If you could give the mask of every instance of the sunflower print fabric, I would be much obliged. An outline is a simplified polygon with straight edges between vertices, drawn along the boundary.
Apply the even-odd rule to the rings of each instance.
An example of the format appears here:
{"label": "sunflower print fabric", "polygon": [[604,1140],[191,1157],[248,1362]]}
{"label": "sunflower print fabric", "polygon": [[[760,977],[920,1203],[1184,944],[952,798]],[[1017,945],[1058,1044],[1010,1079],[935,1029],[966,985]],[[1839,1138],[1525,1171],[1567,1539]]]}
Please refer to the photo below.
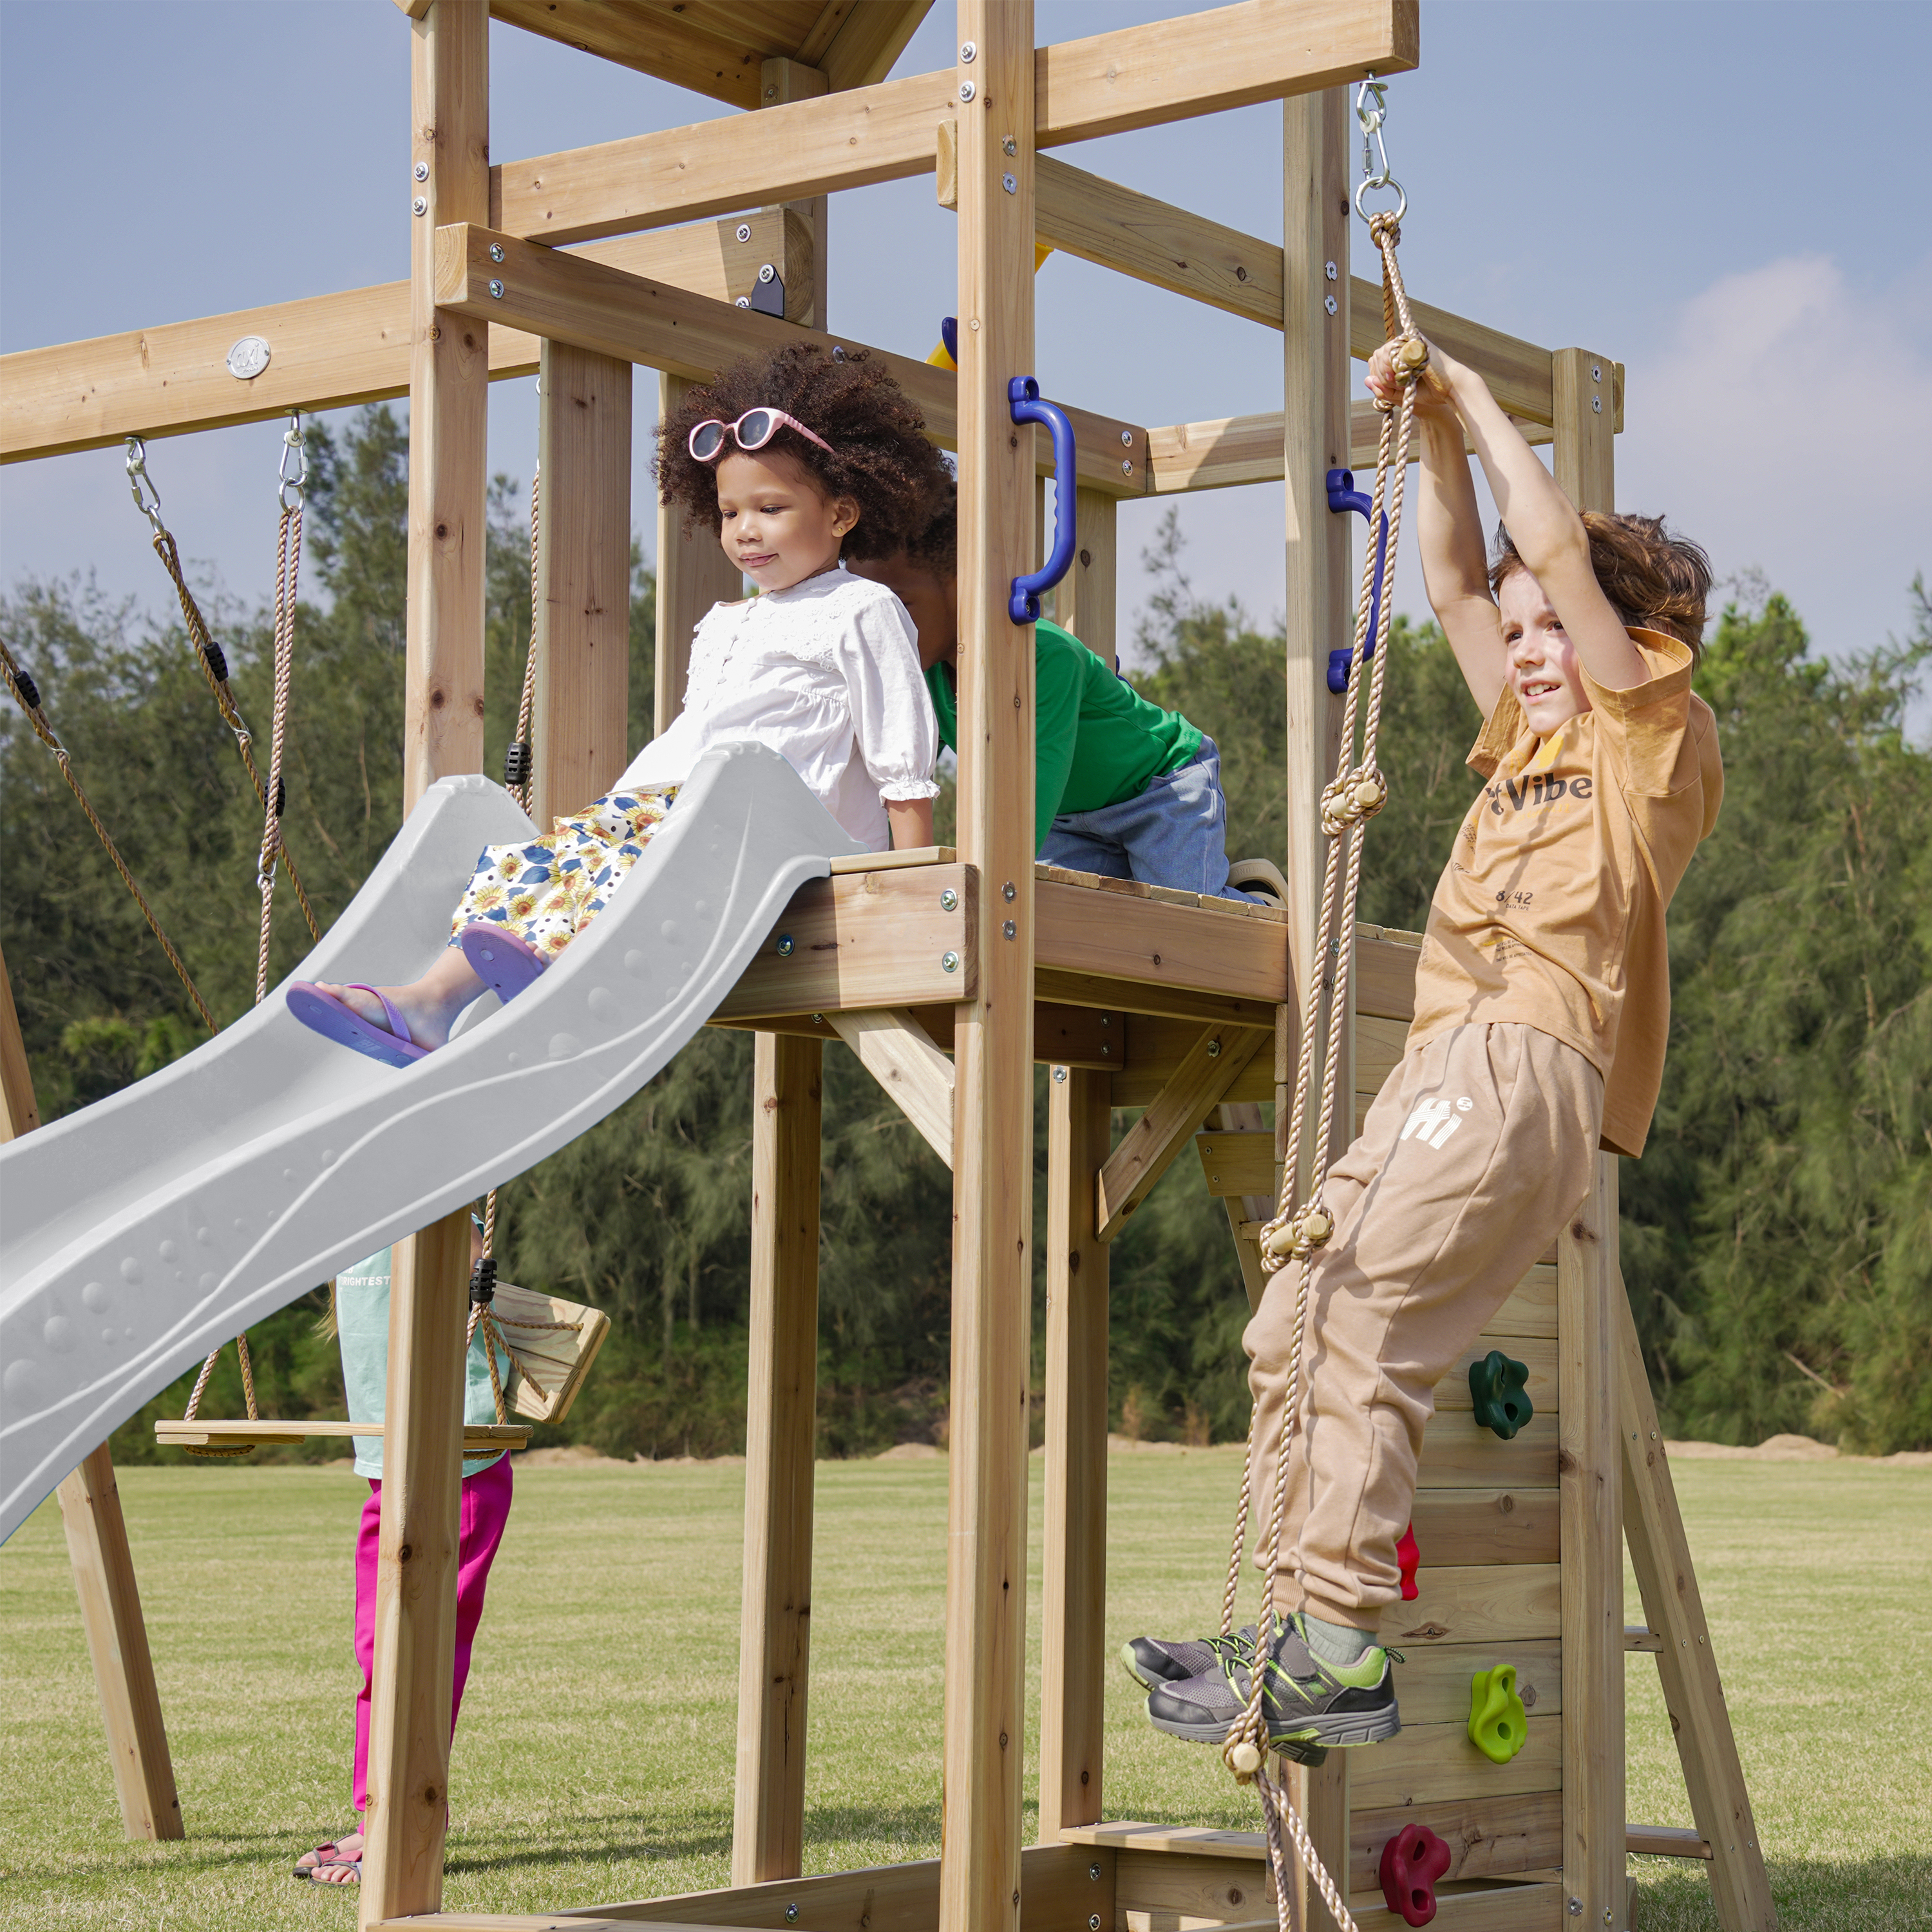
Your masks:
{"label": "sunflower print fabric", "polygon": [[612,891],[634,864],[670,810],[679,788],[607,796],[578,814],[554,820],[555,832],[529,842],[486,846],[452,922],[452,945],[470,923],[487,922],[504,926],[532,948],[553,958],[566,949],[581,928],[604,907]]}

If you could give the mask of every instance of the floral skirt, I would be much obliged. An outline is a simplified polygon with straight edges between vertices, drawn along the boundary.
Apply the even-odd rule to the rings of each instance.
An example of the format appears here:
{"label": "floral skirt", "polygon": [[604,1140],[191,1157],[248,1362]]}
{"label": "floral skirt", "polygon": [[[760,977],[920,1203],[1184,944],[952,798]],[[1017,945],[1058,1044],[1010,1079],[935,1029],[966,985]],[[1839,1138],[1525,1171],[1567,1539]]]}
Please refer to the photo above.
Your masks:
{"label": "floral skirt", "polygon": [[581,928],[600,911],[665,818],[679,788],[673,788],[604,796],[578,814],[554,820],[555,832],[524,843],[486,846],[452,921],[452,945],[467,925],[478,922],[501,925],[538,952],[554,956],[564,950]]}

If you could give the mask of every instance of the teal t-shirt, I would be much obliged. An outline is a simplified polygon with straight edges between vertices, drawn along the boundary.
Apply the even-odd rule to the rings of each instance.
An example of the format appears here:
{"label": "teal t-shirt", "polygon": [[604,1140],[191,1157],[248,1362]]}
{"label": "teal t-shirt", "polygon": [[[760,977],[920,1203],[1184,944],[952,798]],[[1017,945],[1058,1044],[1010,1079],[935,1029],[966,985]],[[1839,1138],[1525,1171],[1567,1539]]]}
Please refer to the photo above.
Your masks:
{"label": "teal t-shirt", "polygon": [[[1036,851],[1043,844],[1055,816],[1095,810],[1137,796],[1156,778],[1190,763],[1198,752],[1204,734],[1179,712],[1167,711],[1145,698],[1072,634],[1047,621],[1036,625]],[[957,750],[957,686],[952,667],[940,664],[925,672],[944,746]]]}
{"label": "teal t-shirt", "polygon": [[[352,1422],[379,1422],[385,1419],[392,1251],[386,1247],[336,1276],[335,1304],[345,1392],[350,1418]],[[466,1423],[491,1424],[497,1420],[481,1325],[467,1354],[464,1418]],[[382,1437],[354,1437],[356,1472],[366,1477],[380,1478],[382,1474]],[[464,1459],[462,1474],[470,1477],[489,1467],[508,1452],[502,1450]],[[500,1352],[498,1360],[507,1400],[513,1396],[514,1373]]]}

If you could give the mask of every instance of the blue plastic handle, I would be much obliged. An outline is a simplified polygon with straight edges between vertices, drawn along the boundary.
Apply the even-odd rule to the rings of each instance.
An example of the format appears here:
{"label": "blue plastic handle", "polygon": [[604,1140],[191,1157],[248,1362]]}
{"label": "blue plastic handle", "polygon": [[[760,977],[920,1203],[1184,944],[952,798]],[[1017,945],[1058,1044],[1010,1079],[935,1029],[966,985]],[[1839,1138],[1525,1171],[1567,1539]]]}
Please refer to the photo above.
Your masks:
{"label": "blue plastic handle", "polygon": [[[1369,520],[1374,508],[1370,496],[1354,488],[1352,470],[1338,467],[1326,472],[1327,498],[1330,513],[1343,514],[1352,511]],[[1383,592],[1388,531],[1386,513],[1379,520],[1369,626],[1364,647],[1364,662],[1372,659],[1379,622],[1379,607]],[[1340,695],[1347,691],[1352,662],[1353,646],[1330,652],[1326,683],[1331,693]]]}
{"label": "blue plastic handle", "polygon": [[1076,538],[1075,496],[1077,487],[1076,440],[1071,422],[1060,406],[1040,398],[1036,380],[1029,376],[1010,379],[1009,389],[1011,418],[1016,424],[1042,424],[1050,428],[1054,448],[1055,472],[1055,529],[1053,548],[1042,570],[1012,580],[1009,608],[1011,621],[1021,625],[1034,622],[1040,618],[1040,596],[1064,579],[1072,563]]}

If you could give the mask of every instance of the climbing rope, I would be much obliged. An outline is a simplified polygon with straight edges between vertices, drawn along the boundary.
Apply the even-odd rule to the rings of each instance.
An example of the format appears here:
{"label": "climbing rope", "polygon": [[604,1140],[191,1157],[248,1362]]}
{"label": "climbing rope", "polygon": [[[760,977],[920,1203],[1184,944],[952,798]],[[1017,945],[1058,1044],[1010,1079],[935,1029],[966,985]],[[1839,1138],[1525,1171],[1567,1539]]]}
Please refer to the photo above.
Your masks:
{"label": "climbing rope", "polygon": [[[1406,196],[1390,173],[1382,140],[1384,88],[1371,77],[1359,88],[1354,107],[1363,136],[1363,177],[1354,199],[1382,260],[1384,336],[1397,344],[1394,361],[1402,387],[1398,404],[1376,400],[1382,417],[1370,530],[1387,530],[1378,600],[1377,544],[1366,544],[1336,772],[1320,797],[1321,824],[1328,844],[1316,941],[1309,955],[1300,1042],[1280,1202],[1259,1237],[1264,1269],[1271,1276],[1292,1262],[1296,1267],[1295,1308],[1270,1515],[1262,1548],[1268,1580],[1251,1664],[1249,1702],[1222,1742],[1222,1760],[1238,1782],[1255,1784],[1262,1803],[1281,1932],[1291,1932],[1287,1839],[1291,1841],[1341,1932],[1356,1932],[1354,1922],[1286,1792],[1266,1772],[1265,1660],[1280,1619],[1277,1606],[1280,1549],[1292,1446],[1299,1415],[1311,1258],[1335,1231],[1321,1192],[1328,1170],[1342,1044],[1348,1016],[1354,932],[1366,824],[1386,803],[1390,790],[1376,760],[1393,600],[1386,592],[1394,572],[1413,422],[1414,388],[1427,367],[1428,349],[1414,326],[1396,256]],[[1252,1408],[1220,1623],[1220,1636],[1230,1637],[1252,1503],[1256,1436],[1262,1407]],[[1300,1194],[1318,1030],[1325,1037],[1308,1194]],[[1382,188],[1396,194],[1394,209],[1369,214],[1364,197]],[[1364,664],[1370,664],[1366,706],[1361,703]]]}

